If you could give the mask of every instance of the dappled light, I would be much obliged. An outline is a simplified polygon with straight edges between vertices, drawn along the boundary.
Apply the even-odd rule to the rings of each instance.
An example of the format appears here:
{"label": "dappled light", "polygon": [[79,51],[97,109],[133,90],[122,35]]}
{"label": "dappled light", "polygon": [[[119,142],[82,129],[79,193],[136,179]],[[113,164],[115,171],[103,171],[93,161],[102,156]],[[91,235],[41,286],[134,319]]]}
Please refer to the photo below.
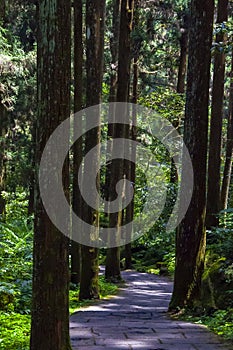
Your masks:
{"label": "dappled light", "polygon": [[207,331],[205,327],[181,321],[171,320],[167,312],[168,307],[171,296],[173,284],[170,279],[153,275],[139,273],[132,271],[127,271],[122,273],[122,275],[126,282],[125,288],[120,288],[119,295],[113,296],[108,300],[99,302],[95,305],[82,309],[71,316],[70,329],[70,333],[73,350],[84,349],[130,349],[153,350],[199,350],[210,349],[208,350],[226,349],[218,338]]}
{"label": "dappled light", "polygon": [[233,71],[233,0],[0,0],[0,350],[124,350],[233,350]]}

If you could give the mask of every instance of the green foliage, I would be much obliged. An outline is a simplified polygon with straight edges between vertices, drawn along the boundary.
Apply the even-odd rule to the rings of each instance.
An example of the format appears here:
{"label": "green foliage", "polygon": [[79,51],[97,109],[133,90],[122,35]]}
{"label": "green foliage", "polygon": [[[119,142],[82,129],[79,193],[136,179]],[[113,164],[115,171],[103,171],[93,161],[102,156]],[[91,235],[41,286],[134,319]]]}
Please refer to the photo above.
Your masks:
{"label": "green foliage", "polygon": [[[17,187],[15,192],[8,192],[4,191],[3,196],[6,202],[6,215],[5,220],[11,225],[17,226],[17,225],[20,221],[18,231],[23,230],[25,233],[29,228],[27,224],[31,222],[31,218],[27,217],[28,206],[27,193],[22,187]],[[17,227],[13,228],[17,230]]]}
{"label": "green foliage", "polygon": [[17,313],[8,313],[0,312],[0,350],[29,350],[30,325],[30,316],[26,315],[21,315]]}
{"label": "green foliage", "polygon": [[219,217],[220,223],[219,227],[213,229],[207,232],[207,243],[208,243],[207,247],[209,251],[218,256],[225,258],[227,264],[229,265],[233,263],[232,250],[233,252],[233,208],[229,208],[220,212]]}
{"label": "green foliage", "polygon": [[202,301],[203,307],[199,310],[187,310],[184,318],[207,326],[216,333],[227,339],[233,340],[233,304],[232,300],[233,292],[233,260],[232,256],[233,244],[233,236],[232,232],[233,224],[233,208],[228,209],[220,212],[219,217],[220,223],[219,227],[214,228],[207,232],[207,242],[206,265],[203,276],[202,289]]}
{"label": "green foliage", "polygon": [[134,260],[133,264],[134,268],[141,272],[158,273],[166,273],[170,275],[173,275],[175,267],[175,232],[166,232],[163,225],[160,231],[158,222],[150,231],[149,234],[144,235],[138,240],[133,244],[133,253]]}
{"label": "green foliage", "polygon": [[10,3],[6,2],[7,6],[6,7],[6,15],[7,21],[6,26],[11,29],[13,36],[18,38],[19,41],[25,52],[32,51],[35,41],[35,34],[37,26],[36,23],[37,19],[36,10],[36,2],[29,0],[15,0],[14,3]]}
{"label": "green foliage", "polygon": [[36,110],[36,50],[25,53],[21,46],[18,38],[8,29],[3,29],[0,25],[0,74],[1,78],[0,89],[0,102],[5,108],[4,118],[2,118],[2,126],[4,129],[4,154],[7,177],[7,190],[11,191],[16,191],[16,187],[20,185],[28,188],[28,179],[30,178],[32,154],[31,139],[32,130],[34,125]]}
{"label": "green foliage", "polygon": [[[0,294],[0,350],[29,350],[30,322],[30,314],[32,291],[32,255],[33,237],[32,222],[31,218],[27,218],[27,205],[26,194],[19,187],[17,193],[5,193],[6,204],[6,221],[0,221]],[[104,277],[100,275],[99,285],[101,298],[115,294],[118,287],[105,281]],[[88,301],[78,302],[78,295],[79,289],[70,290],[70,312],[73,312],[79,308],[90,304]]]}
{"label": "green foliage", "polygon": [[219,216],[220,226],[207,232],[207,242],[206,265],[203,277],[203,308],[196,313],[195,310],[187,311],[183,318],[186,320],[205,325],[217,334],[229,340],[233,341],[233,304],[232,300],[233,292],[233,260],[232,256],[233,246],[233,236],[232,232],[233,226],[233,208],[229,208],[220,212]]}
{"label": "green foliage", "polygon": [[1,55],[0,53],[1,77],[1,87],[0,91],[3,96],[1,99],[1,103],[5,106],[8,111],[13,111],[18,98],[22,92],[28,85],[30,81],[31,76],[34,76],[33,84],[35,85],[35,76],[36,58],[35,51],[31,52],[27,54],[23,51],[18,40],[9,30],[5,29],[0,26],[0,47]]}
{"label": "green foliage", "polygon": [[206,326],[217,334],[221,336],[225,339],[233,341],[233,309],[229,309],[227,310],[218,310],[214,312],[210,315],[205,314],[200,316],[193,316],[193,312],[192,314],[185,313],[187,314],[181,317],[182,319]]}
{"label": "green foliage", "polygon": [[227,310],[219,310],[214,313],[211,317],[208,317],[204,318],[202,322],[206,325],[212,330],[219,335],[224,336],[224,338],[228,339],[233,340],[233,309],[229,309]]}
{"label": "green foliage", "polygon": [[[214,31],[214,39],[212,47],[212,54],[225,52],[226,53],[230,53],[232,49],[232,45],[233,25],[233,21],[231,17],[227,22],[217,23],[215,24]],[[224,35],[225,37],[225,42],[216,42],[216,37],[219,35]]]}
{"label": "green foliage", "polygon": [[[177,183],[171,180],[171,176],[174,170],[171,165],[171,160],[167,151],[161,143],[154,139],[150,140],[143,134],[143,130],[139,129],[138,136],[145,145],[155,156],[156,161],[160,164],[163,175],[162,182],[165,182],[167,193],[166,203],[160,216],[148,232],[145,232],[142,237],[133,243],[133,255],[135,260],[133,265],[137,270],[145,272],[162,273],[166,273],[173,275],[175,267],[175,232],[167,232],[166,226],[171,214],[177,198]],[[153,108],[163,117],[167,119],[180,130],[183,122],[184,110],[185,103],[184,96],[179,94],[168,88],[161,87],[157,87],[153,92],[140,98],[139,103],[149,108]],[[143,206],[147,199],[148,191],[148,187],[146,175],[140,169],[136,169],[135,200],[135,215],[142,210]],[[162,191],[162,188],[158,188],[157,191]]]}
{"label": "green foliage", "polygon": [[[99,276],[99,287],[100,299],[102,299],[110,296],[116,294],[118,287],[114,284],[106,281],[104,276]],[[78,298],[79,292],[79,288],[75,289],[77,290],[70,290],[70,313],[74,313],[76,311],[81,307],[87,306],[97,302],[96,301],[90,300],[79,301]]]}
{"label": "green foliage", "polygon": [[0,27],[0,48],[1,52],[4,52],[6,56],[8,54],[10,54],[12,50],[12,46],[9,43],[7,39],[7,30],[5,29],[1,26]]}
{"label": "green foliage", "polygon": [[166,87],[159,86],[152,92],[144,96],[144,95],[139,99],[139,103],[149,108],[155,109],[161,116],[169,120],[173,125],[178,126],[182,126],[182,121],[184,117],[185,97],[181,94],[179,94],[172,90]]}
{"label": "green foliage", "polygon": [[31,293],[32,258],[32,245],[33,241],[32,226],[31,218],[26,218],[26,208],[27,202],[25,199],[25,193],[20,192],[16,194],[14,199],[9,199],[10,195],[6,194],[5,198],[7,199],[6,214],[7,222],[0,222],[0,236],[1,240],[0,247],[0,294],[1,302],[0,309],[13,310],[22,313],[30,313]]}
{"label": "green foliage", "polygon": [[[179,41],[183,24],[184,17],[188,10],[189,1],[178,0],[174,1],[168,0],[166,1],[159,1],[141,2],[139,13],[139,26],[135,28],[133,33],[134,49],[139,55],[140,82],[139,83],[140,89],[147,93],[153,91],[155,86],[172,86],[175,90],[178,69],[180,52],[179,47]],[[141,30],[144,26],[145,30]]]}

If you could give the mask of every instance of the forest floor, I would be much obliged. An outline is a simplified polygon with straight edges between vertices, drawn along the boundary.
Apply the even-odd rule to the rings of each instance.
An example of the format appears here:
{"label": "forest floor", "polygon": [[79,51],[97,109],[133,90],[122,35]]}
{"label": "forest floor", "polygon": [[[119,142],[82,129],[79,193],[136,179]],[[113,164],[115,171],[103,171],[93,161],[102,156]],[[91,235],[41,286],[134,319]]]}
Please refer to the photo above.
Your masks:
{"label": "forest floor", "polygon": [[220,349],[224,350],[233,349],[229,344],[223,342],[220,338],[209,331],[203,326],[182,321],[170,319],[167,313],[168,306],[172,291],[172,282],[167,278],[145,273],[141,273],[134,271],[125,271],[121,274],[126,283],[124,287],[120,289],[120,293],[108,300],[101,301],[87,308],[82,309],[71,316],[70,329],[71,342],[73,350],[98,350],[102,349],[117,350],[125,349],[156,350],[216,350]]}

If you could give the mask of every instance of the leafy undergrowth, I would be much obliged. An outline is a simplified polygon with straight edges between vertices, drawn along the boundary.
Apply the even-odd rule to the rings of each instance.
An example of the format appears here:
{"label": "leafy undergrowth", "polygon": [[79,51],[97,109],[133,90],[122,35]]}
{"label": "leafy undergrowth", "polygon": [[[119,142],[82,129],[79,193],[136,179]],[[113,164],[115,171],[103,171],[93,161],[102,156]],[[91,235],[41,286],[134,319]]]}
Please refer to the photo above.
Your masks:
{"label": "leafy undergrowth", "polygon": [[30,315],[22,315],[17,313],[11,312],[13,313],[0,312],[0,350],[29,350],[30,327]]}
{"label": "leafy undergrowth", "polygon": [[[118,286],[112,283],[108,282],[106,282],[104,276],[100,276],[99,279],[99,283],[100,299],[106,298],[111,296],[117,293],[118,287]],[[96,302],[96,300],[89,300],[79,301],[78,299],[79,289],[75,289],[77,290],[70,290],[70,312],[71,314],[78,310],[79,308],[83,307],[88,306]]]}
{"label": "leafy undergrowth", "polygon": [[181,316],[180,318],[184,320],[199,324],[205,325],[206,326],[212,331],[220,336],[226,340],[233,342],[233,309],[231,308],[232,309],[222,310],[218,310],[213,313],[210,315],[193,316],[193,315],[187,313]]}
{"label": "leafy undergrowth", "polygon": [[[33,243],[33,219],[27,217],[27,193],[20,191],[14,194],[5,193],[6,207],[6,220],[0,220],[0,315],[0,350],[29,350],[30,326],[30,316],[32,292],[32,265],[33,261],[32,257]],[[86,306],[93,302],[88,301],[78,302],[78,288],[71,284],[70,297],[70,314],[82,306]],[[100,294],[100,298],[106,297],[115,294],[117,290],[117,286],[106,282],[101,275],[99,280]]]}
{"label": "leafy undergrowth", "polygon": [[147,266],[139,264],[135,264],[134,267],[136,271],[144,273],[149,273],[153,274],[158,275],[160,274],[160,270],[153,265],[151,266]]}
{"label": "leafy undergrowth", "polygon": [[[6,312],[0,311],[0,350],[29,350],[30,328],[30,315],[24,315],[14,312]],[[70,290],[70,314],[76,311],[80,308],[92,304],[97,301],[91,301],[87,300],[83,301],[78,301],[78,296],[79,290],[78,289],[74,290]],[[100,299],[102,299],[110,296],[116,294],[118,288],[117,286],[105,281],[103,276],[100,276],[99,282],[100,292]]]}

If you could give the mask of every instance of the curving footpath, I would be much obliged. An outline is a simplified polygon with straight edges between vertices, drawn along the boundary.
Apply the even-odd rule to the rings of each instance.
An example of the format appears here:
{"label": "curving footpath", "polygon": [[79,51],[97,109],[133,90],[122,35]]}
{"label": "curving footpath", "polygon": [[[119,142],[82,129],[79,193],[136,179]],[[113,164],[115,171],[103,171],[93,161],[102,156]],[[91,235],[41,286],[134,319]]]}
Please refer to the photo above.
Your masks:
{"label": "curving footpath", "polygon": [[99,302],[95,305],[81,310],[71,316],[70,329],[71,342],[73,350],[119,350],[124,349],[157,350],[228,350],[233,349],[233,346],[222,342],[218,337],[207,330],[206,327],[185,322],[171,320],[166,313],[171,296],[172,288],[172,282],[166,278],[144,273],[140,273],[133,271],[122,272],[122,276],[126,282],[126,286],[121,289],[120,293],[109,300]]}

